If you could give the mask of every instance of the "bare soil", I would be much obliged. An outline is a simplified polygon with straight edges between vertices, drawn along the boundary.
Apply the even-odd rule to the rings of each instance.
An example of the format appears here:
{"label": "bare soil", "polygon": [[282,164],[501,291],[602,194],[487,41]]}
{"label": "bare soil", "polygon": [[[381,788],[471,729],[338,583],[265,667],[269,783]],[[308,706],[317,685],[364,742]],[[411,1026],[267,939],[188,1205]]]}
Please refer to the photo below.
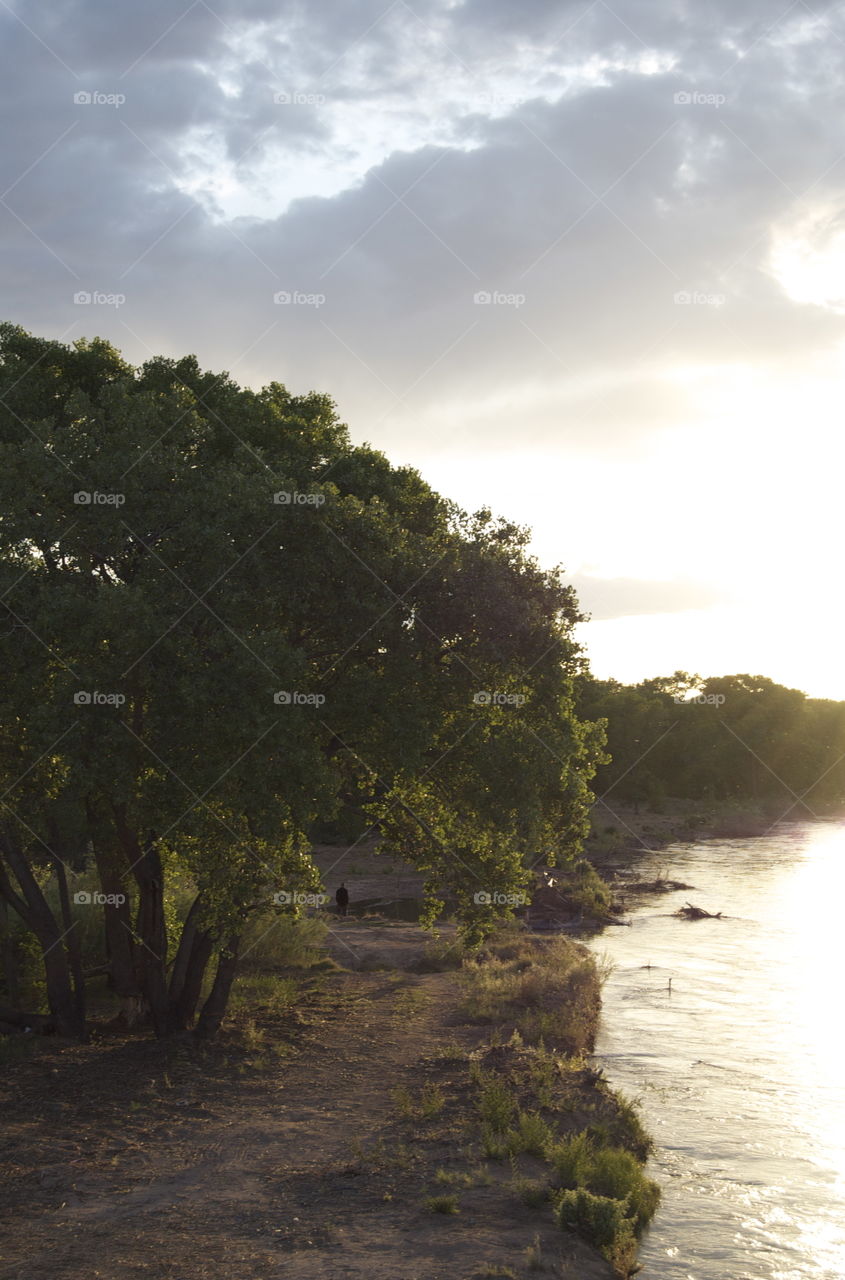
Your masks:
{"label": "bare soil", "polygon": [[613,1271],[593,1250],[554,1226],[548,1206],[528,1208],[513,1195],[507,1168],[459,1193],[460,1212],[449,1216],[431,1211],[425,1198],[448,1190],[434,1180],[436,1169],[468,1169],[467,1137],[447,1114],[412,1121],[397,1105],[394,1089],[417,1097],[422,1082],[440,1081],[448,1089],[467,1064],[445,1046],[473,1047],[486,1033],[459,1022],[457,976],[450,972],[414,972],[430,941],[415,926],[345,920],[332,923],[331,951],[346,969],[313,976],[293,1013],[258,1012],[252,1028],[232,1028],[204,1049],[189,1039],[168,1043],[102,1031],[95,1042],[79,1047],[45,1039],[28,1058],[5,1068],[0,1086],[3,1126],[0,1142],[0,1278],[8,1280],[269,1280],[278,1276],[311,1280],[474,1280],[493,1275],[528,1277],[527,1249],[539,1238],[546,1275],[578,1280],[609,1280]]}

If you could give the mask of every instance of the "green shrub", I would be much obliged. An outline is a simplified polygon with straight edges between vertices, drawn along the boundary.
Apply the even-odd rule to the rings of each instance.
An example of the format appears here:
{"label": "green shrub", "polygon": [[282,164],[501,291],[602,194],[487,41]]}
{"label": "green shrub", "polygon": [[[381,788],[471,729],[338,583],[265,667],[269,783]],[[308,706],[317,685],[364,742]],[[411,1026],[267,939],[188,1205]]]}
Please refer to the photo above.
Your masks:
{"label": "green shrub", "polygon": [[488,1124],[483,1124],[481,1130],[482,1147],[485,1158],[498,1161],[502,1161],[511,1154],[510,1143],[505,1135],[495,1130]]}
{"label": "green shrub", "polygon": [[581,1187],[561,1192],[558,1203],[558,1222],[561,1228],[573,1231],[596,1247],[611,1261],[616,1262],[630,1252],[633,1246],[633,1224],[626,1214],[625,1202],[609,1197],[594,1194]]}
{"label": "green shrub", "polygon": [[639,1236],[653,1216],[660,1201],[660,1191],[657,1185],[645,1176],[642,1166],[630,1152],[615,1146],[594,1152],[587,1183],[591,1191],[600,1196],[626,1202],[628,1216],[633,1219],[635,1233]]}
{"label": "green shrub", "polygon": [[574,1189],[585,1185],[592,1164],[593,1150],[588,1134],[580,1132],[562,1140],[551,1149],[550,1158],[561,1187],[565,1189]]}
{"label": "green shrub", "polygon": [[544,1159],[553,1144],[553,1135],[548,1125],[538,1113],[519,1112],[517,1123],[517,1129],[521,1150],[540,1159]]}
{"label": "green shrub", "polygon": [[430,1211],[447,1215],[453,1215],[460,1212],[458,1197],[453,1195],[438,1195],[427,1198],[425,1202],[426,1206]]}
{"label": "green shrub", "polygon": [[478,1106],[482,1121],[494,1131],[502,1133],[510,1126],[516,1108],[514,1100],[505,1083],[494,1077],[487,1077],[482,1083]]}

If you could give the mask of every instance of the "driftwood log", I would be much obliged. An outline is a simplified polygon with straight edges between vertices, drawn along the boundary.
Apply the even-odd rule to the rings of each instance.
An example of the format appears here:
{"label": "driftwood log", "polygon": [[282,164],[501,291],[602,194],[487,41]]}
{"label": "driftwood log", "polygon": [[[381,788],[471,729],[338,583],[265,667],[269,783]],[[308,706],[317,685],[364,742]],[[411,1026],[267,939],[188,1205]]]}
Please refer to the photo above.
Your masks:
{"label": "driftwood log", "polygon": [[707,918],[712,919],[718,919],[722,918],[722,913],[711,913],[697,906],[687,903],[685,906],[680,908],[675,914],[677,916],[694,920]]}

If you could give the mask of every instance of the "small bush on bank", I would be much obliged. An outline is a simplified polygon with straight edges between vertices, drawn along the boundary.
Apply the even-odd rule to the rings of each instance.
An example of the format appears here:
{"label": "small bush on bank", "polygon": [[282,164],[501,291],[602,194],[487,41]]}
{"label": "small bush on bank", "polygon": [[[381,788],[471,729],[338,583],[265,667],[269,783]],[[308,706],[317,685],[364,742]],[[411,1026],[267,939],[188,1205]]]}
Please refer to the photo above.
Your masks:
{"label": "small bush on bank", "polygon": [[656,1184],[645,1176],[642,1166],[630,1152],[615,1146],[596,1151],[588,1175],[588,1185],[595,1194],[627,1202],[627,1215],[633,1219],[635,1234],[640,1235],[655,1213],[660,1199],[660,1191]]}
{"label": "small bush on bank", "polygon": [[573,1231],[599,1249],[606,1258],[617,1266],[630,1257],[635,1247],[633,1224],[625,1212],[625,1203],[616,1199],[594,1194],[583,1188],[561,1191],[558,1203],[557,1216],[561,1228]]}
{"label": "small bush on bank", "polygon": [[622,1267],[634,1256],[636,1241],[655,1213],[660,1200],[660,1188],[645,1175],[642,1165],[630,1151],[614,1146],[596,1146],[588,1133],[581,1132],[561,1141],[551,1151],[551,1161],[561,1189],[558,1193],[558,1219],[561,1226],[573,1230],[598,1247],[615,1266]]}

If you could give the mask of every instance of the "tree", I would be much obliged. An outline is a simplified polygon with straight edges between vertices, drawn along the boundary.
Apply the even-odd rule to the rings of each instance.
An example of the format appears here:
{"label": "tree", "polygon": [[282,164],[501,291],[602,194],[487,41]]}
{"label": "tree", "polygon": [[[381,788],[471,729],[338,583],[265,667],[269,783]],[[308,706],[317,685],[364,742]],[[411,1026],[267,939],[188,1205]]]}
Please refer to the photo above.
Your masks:
{"label": "tree", "polygon": [[[578,606],[557,572],[543,572],[525,553],[526,533],[483,512],[469,518],[434,493],[411,468],[394,468],[370,447],[354,448],[325,395],[293,396],[276,382],[257,393],[200,370],[195,359],[154,359],[136,371],[100,339],[67,347],[4,325],[0,330],[0,458],[5,515],[0,526],[0,588],[10,645],[0,753],[8,789],[0,851],[0,894],[38,936],[48,971],[48,1001],[60,1027],[78,1035],[83,1019],[72,919],[56,919],[43,886],[93,859],[101,885],[110,974],[127,1022],[148,1020],[161,1036],[193,1023],[206,970],[216,960],[216,973],[196,1031],[213,1035],[226,1008],[244,922],[280,889],[317,891],[320,881],[309,854],[308,830],[351,797],[365,805],[392,841],[427,870],[432,913],[446,893],[455,899],[466,934],[476,939],[524,885],[531,860],[577,852],[589,806],[588,781],[601,747],[595,730],[575,716],[572,685],[582,661],[571,636]],[[193,885],[193,902],[175,929],[166,917],[167,887],[178,877]],[[506,904],[475,899],[492,888]]]}

